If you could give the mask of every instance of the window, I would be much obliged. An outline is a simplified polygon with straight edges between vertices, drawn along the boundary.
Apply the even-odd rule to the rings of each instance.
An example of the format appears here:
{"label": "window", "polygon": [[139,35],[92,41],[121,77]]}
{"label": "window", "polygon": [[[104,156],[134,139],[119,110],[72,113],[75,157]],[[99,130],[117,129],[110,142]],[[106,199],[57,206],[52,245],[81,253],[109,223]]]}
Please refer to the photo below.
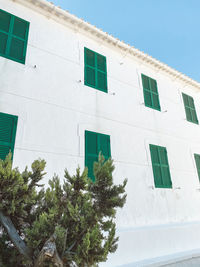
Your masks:
{"label": "window", "polygon": [[170,174],[169,166],[168,162],[167,151],[165,147],[158,146],[150,144],[150,149],[152,165],[153,170],[155,187],[160,188],[172,188],[172,184]]}
{"label": "window", "polygon": [[196,166],[198,174],[199,179],[200,181],[200,155],[196,154],[194,154],[195,162],[196,162]]}
{"label": "window", "polygon": [[142,80],[143,88],[144,98],[145,106],[152,108],[156,110],[161,110],[160,108],[159,97],[157,88],[157,84],[156,80],[153,79],[143,74],[142,75]]}
{"label": "window", "polygon": [[107,72],[106,61],[106,57],[103,56],[86,48],[84,49],[85,67],[85,85],[89,86],[104,92],[107,92]]}
{"label": "window", "polygon": [[184,103],[186,115],[187,120],[194,123],[198,124],[198,121],[196,112],[193,98],[190,96],[183,93],[182,94],[182,95]]}
{"label": "window", "polygon": [[0,159],[2,159],[4,160],[9,152],[11,151],[13,156],[14,150],[15,139],[17,126],[18,117],[16,116],[11,115],[3,113],[0,113]]}
{"label": "window", "polygon": [[22,19],[4,11],[0,9],[0,56],[25,64],[26,51],[27,47],[28,36],[29,26],[29,22],[26,21]]}
{"label": "window", "polygon": [[106,160],[111,156],[110,147],[110,136],[108,135],[98,133],[87,131],[85,131],[85,166],[89,167],[88,168],[88,177],[89,177],[93,180],[91,181],[95,181],[95,179],[93,171],[93,165],[95,161],[98,161],[98,157],[100,152],[102,153]]}

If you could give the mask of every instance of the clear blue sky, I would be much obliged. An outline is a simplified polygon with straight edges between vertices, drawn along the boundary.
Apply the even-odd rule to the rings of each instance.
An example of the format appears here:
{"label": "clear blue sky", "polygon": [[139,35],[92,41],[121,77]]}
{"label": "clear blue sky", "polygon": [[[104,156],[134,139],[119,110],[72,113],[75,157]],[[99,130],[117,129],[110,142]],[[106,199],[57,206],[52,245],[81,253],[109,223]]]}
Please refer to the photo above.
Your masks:
{"label": "clear blue sky", "polygon": [[62,8],[100,28],[116,37],[154,57],[159,60],[180,71],[200,82],[200,0],[103,0],[99,1],[95,0],[53,0],[54,3]]}

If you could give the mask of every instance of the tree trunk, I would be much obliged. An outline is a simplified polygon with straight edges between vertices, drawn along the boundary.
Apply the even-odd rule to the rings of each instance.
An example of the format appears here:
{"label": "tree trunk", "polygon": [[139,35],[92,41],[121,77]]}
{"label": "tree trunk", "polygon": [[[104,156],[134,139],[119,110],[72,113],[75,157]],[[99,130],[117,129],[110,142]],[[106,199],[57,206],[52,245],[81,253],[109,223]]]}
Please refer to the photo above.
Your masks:
{"label": "tree trunk", "polygon": [[39,254],[34,266],[35,267],[42,267],[47,266],[47,263],[49,263],[49,266],[59,267],[63,267],[63,263],[59,256],[57,252],[55,241],[56,239],[55,235],[52,235],[45,243],[40,253]]}
{"label": "tree trunk", "polygon": [[[8,216],[5,216],[0,210],[0,222],[4,227],[9,236],[10,239],[17,249],[29,262],[28,266],[41,267],[47,266],[60,267],[64,267],[64,265],[58,254],[56,247],[55,240],[56,242],[56,237],[54,233],[45,243],[37,258],[35,262],[35,264],[33,264],[33,260],[31,251],[26,245],[24,241],[22,240],[14,226],[11,220]],[[76,263],[73,262],[68,266],[73,267],[77,267]],[[0,265],[1,267],[1,262]]]}

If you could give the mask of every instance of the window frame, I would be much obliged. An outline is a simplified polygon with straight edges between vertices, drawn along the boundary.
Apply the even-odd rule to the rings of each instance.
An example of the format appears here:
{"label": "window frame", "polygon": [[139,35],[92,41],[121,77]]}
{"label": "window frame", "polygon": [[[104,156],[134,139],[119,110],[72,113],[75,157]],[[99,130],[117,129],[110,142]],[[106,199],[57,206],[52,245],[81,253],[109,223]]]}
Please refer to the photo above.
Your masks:
{"label": "window frame", "polygon": [[[84,48],[84,85],[88,86],[103,92],[106,93],[108,93],[107,73],[107,61],[105,56],[85,47]],[[95,71],[95,86],[92,85],[87,82],[87,66]],[[105,74],[106,80],[105,78],[106,84],[106,89],[99,88],[98,85],[98,77],[97,73],[99,72]],[[86,51],[88,51],[94,53],[95,59],[95,67],[86,64],[87,60],[86,59]],[[104,58],[105,60],[105,71],[103,71],[97,67],[97,57],[100,56]]]}
{"label": "window frame", "polygon": [[[0,56],[16,62],[23,64],[25,64],[27,51],[28,42],[29,30],[30,26],[30,22],[27,21],[4,10],[0,9],[0,11],[9,15],[11,19],[10,20],[9,28],[8,32],[4,31],[1,29],[0,28],[0,33],[6,34],[7,36],[7,42],[6,46],[5,53],[1,53],[0,51]],[[24,42],[23,57],[23,59],[21,60],[16,58],[9,55],[10,54],[11,42],[13,38],[14,38],[23,42]],[[26,23],[27,27],[26,28],[25,38],[23,38],[14,34],[13,32],[14,26],[14,20],[17,19]]]}
{"label": "window frame", "polygon": [[[145,106],[153,109],[159,111],[161,111],[160,101],[159,96],[157,82],[156,80],[142,73],[141,72],[141,77],[143,89],[143,93],[144,101]],[[146,91],[151,94],[150,95],[152,104],[153,105],[150,105],[148,104],[145,96],[146,96],[145,91]],[[144,79],[144,77],[148,79],[148,81],[150,89],[145,88],[144,83],[143,77]],[[155,82],[156,88],[156,92],[153,91],[151,87],[151,82],[150,82],[151,80]],[[157,98],[158,103],[159,107],[155,106],[154,103],[153,96],[154,94]]]}
{"label": "window frame", "polygon": [[[167,151],[166,147],[156,145],[152,144],[149,144],[150,155],[152,168],[153,173],[154,181],[155,188],[161,188],[172,189],[172,183],[170,169],[169,164]],[[155,148],[157,149],[159,163],[157,163],[153,162],[153,158],[152,149],[156,149]],[[167,184],[162,170],[164,168],[167,168],[168,170],[168,175],[169,173],[168,180],[170,181],[169,185],[168,182]],[[159,184],[158,179],[156,176],[156,172],[155,167],[159,167],[161,175],[160,179],[162,182],[162,184]],[[161,151],[164,151],[165,155],[166,164],[162,163],[161,156]]]}

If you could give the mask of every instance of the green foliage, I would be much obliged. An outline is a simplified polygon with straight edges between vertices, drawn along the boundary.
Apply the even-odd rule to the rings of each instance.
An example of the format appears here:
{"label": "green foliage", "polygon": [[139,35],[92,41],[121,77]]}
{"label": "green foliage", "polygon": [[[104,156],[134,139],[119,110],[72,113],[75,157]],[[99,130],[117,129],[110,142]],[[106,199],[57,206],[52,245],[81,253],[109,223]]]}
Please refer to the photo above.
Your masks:
{"label": "green foliage", "polygon": [[[110,159],[105,161],[102,155],[99,156],[99,161],[94,166],[95,184],[88,177],[87,167],[81,174],[80,168],[77,168],[76,174],[72,176],[65,169],[64,182],[61,186],[59,177],[55,176],[49,181],[49,186],[46,190],[37,188],[44,175],[45,161],[39,160],[33,162],[31,172],[26,168],[22,173],[16,168],[12,170],[11,155],[9,155],[5,161],[0,161],[0,210],[9,215],[16,228],[28,246],[32,251],[33,259],[37,257],[47,239],[54,233],[56,236],[56,244],[58,253],[63,262],[66,267],[73,261],[79,266],[97,266],[98,262],[106,261],[108,254],[116,251],[117,247],[116,226],[114,221],[116,213],[116,209],[123,206],[126,200],[125,189],[127,181],[126,179],[122,185],[114,185],[112,174],[114,170],[113,161]],[[19,254],[10,241],[5,231],[1,227],[0,232],[0,262],[4,266],[26,266],[22,255]]]}

